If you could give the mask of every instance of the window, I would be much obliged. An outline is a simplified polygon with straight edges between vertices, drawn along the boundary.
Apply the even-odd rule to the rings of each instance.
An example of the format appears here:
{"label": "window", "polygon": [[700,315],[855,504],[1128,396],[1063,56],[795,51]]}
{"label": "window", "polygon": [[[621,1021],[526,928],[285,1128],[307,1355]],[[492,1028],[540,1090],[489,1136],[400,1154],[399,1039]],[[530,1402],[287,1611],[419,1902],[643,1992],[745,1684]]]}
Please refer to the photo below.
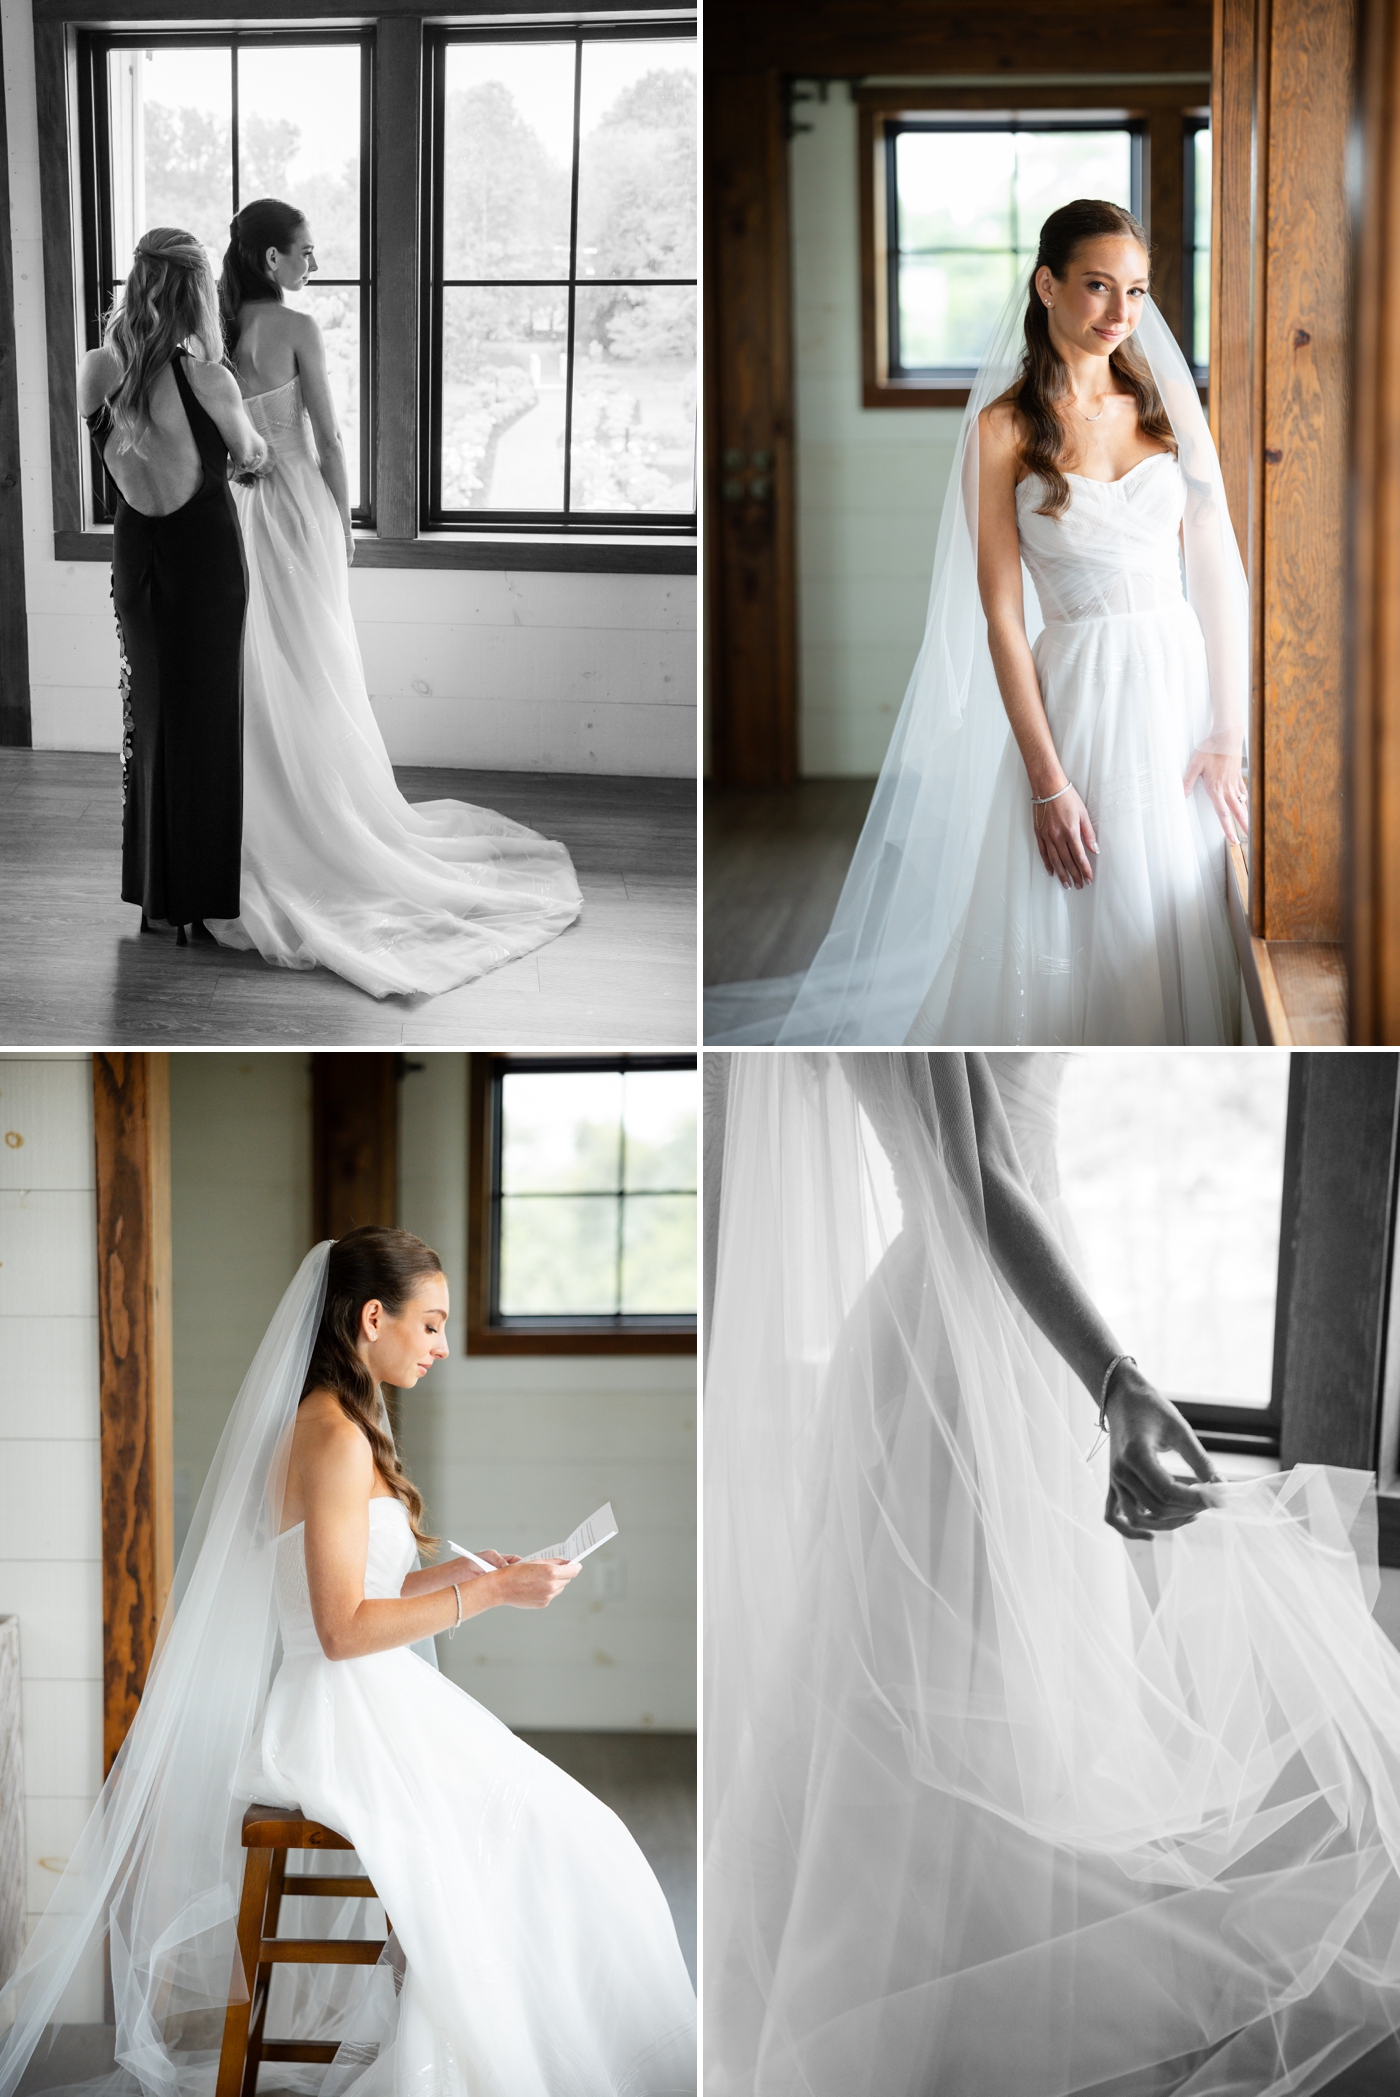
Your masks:
{"label": "window", "polygon": [[477,1056],[473,1061],[468,1347],[476,1351],[691,1351],[696,1343],[697,1077],[695,1057],[527,1058]]}
{"label": "window", "polygon": [[696,60],[692,24],[541,32],[442,31],[430,37],[429,248],[425,382],[424,522],[435,527],[582,533],[617,530],[689,533],[695,529],[696,285]]}
{"label": "window", "polygon": [[891,381],[914,380],[930,385],[970,385],[998,315],[1022,270],[1033,260],[1040,226],[1051,211],[1076,197],[1093,195],[1140,210],[1140,139],[1138,127],[1113,121],[1047,115],[1033,120],[900,119],[885,125],[885,210],[887,234],[888,372]]}
{"label": "window", "polygon": [[1183,340],[1199,386],[1207,382],[1209,359],[1211,241],[1211,132],[1208,119],[1187,117],[1184,160],[1185,240],[1183,279]]}
{"label": "window", "polygon": [[1083,1248],[1095,1298],[1121,1343],[1217,1447],[1274,1458],[1278,1441],[1274,1332],[1288,1114],[1289,1058],[1275,1050],[1234,1050],[1162,1054],[1145,1061],[1127,1055],[1078,1055],[1069,1059],[1061,1096],[1061,1185]]}
{"label": "window", "polygon": [[[315,314],[325,338],[331,387],[344,440],[353,512],[362,524],[372,519],[370,347],[373,339],[370,223],[371,33],[197,31],[85,34],[79,42],[79,66],[86,341],[92,347],[100,340],[104,315],[127,273],[134,244],[147,227],[166,223],[186,227],[205,244],[217,275],[227,243],[227,223],[241,206],[259,196],[275,195],[305,210],[316,245],[317,273],[289,302]],[[95,522],[110,522],[114,495],[92,447],[92,509]]]}

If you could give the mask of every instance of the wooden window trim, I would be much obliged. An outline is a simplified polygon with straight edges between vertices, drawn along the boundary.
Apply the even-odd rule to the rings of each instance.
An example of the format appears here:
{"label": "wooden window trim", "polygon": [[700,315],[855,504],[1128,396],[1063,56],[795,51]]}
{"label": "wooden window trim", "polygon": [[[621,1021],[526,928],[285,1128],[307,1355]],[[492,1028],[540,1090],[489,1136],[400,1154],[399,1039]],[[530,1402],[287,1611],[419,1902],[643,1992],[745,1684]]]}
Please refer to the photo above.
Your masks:
{"label": "wooden window trim", "polygon": [[697,1057],[660,1055],[538,1056],[477,1053],[470,1058],[469,1107],[467,1294],[467,1353],[480,1355],[689,1354],[697,1352],[697,1318],[640,1329],[600,1328],[596,1326],[506,1327],[491,1323],[492,1195],[495,1096],[499,1079],[507,1070],[696,1068]]}
{"label": "wooden window trim", "polygon": [[[642,532],[618,529],[574,541],[490,532],[422,533],[419,527],[418,474],[422,53],[424,24],[435,20],[417,0],[380,0],[353,19],[373,30],[375,65],[372,276],[378,288],[370,363],[374,398],[376,530],[357,537],[356,566],[636,574],[696,574],[698,541],[694,535],[651,541]],[[77,47],[80,29],[112,25],[111,0],[34,0],[34,37],[55,561],[111,562],[111,531],[90,527],[84,505],[82,446],[85,435],[77,410],[76,369],[83,346]],[[142,18],[157,26],[227,24],[224,0],[150,0]],[[630,4],[605,9],[601,0],[537,0],[530,17],[567,23],[598,14],[647,21],[656,8]],[[309,28],[347,21],[340,0],[305,0],[295,19]],[[282,0],[247,0],[238,13],[239,24],[286,25]],[[454,20],[492,12],[478,4],[459,11]]]}
{"label": "wooden window trim", "polygon": [[1003,88],[907,87],[857,87],[851,92],[857,108],[862,362],[862,403],[865,408],[965,407],[970,393],[966,386],[935,386],[891,377],[884,292],[888,255],[882,170],[886,120],[929,113],[1022,114],[1081,108],[1100,117],[1114,115],[1145,125],[1144,216],[1154,247],[1154,274],[1164,315],[1180,340],[1182,321],[1186,118],[1208,115],[1209,76],[1155,88],[1109,81],[1038,86],[1020,83]]}

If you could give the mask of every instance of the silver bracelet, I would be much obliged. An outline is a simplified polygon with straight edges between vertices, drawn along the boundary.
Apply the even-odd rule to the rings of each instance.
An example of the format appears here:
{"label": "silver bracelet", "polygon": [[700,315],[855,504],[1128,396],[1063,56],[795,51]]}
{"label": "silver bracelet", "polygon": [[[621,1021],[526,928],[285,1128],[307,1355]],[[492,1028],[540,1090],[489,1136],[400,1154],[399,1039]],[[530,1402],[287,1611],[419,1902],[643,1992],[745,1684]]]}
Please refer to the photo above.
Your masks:
{"label": "silver bracelet", "polygon": [[449,1638],[455,1637],[456,1628],[460,1627],[462,1619],[462,1610],[461,1587],[459,1583],[453,1583],[457,1611],[455,1624],[448,1631]]}
{"label": "silver bracelet", "polygon": [[1067,781],[1065,785],[1054,794],[1044,797],[1032,797],[1032,806],[1047,805],[1055,799],[1059,798],[1072,787],[1072,782]]}
{"label": "silver bracelet", "polygon": [[1106,1408],[1111,1381],[1118,1367],[1125,1362],[1130,1362],[1137,1367],[1136,1358],[1126,1354],[1120,1354],[1112,1359],[1105,1372],[1101,1387],[1099,1406],[1099,1430],[1107,1433]]}

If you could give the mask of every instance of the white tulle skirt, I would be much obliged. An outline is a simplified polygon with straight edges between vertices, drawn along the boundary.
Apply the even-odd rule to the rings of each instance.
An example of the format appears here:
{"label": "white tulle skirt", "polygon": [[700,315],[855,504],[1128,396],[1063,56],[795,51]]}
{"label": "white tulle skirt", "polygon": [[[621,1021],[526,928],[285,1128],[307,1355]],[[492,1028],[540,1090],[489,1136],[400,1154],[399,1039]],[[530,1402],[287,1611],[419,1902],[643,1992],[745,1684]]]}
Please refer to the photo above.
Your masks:
{"label": "white tulle skirt", "polygon": [[[375,1970],[350,2028],[331,1989],[324,2018],[295,1968],[277,1972],[267,2028],[335,2036],[342,2049],[327,2086],[341,2097],[662,2097],[693,2097],[696,2076],[694,1998],[665,1897],[631,1836],[614,1813],[411,1651],[398,1649],[357,1660],[288,1657],[273,1684],[262,1729],[259,1797],[298,1799],[303,1811],[346,1835],[379,1894],[407,1967],[398,1977],[387,1963]],[[325,1933],[325,1901],[289,1910],[281,1935]]]}
{"label": "white tulle skirt", "polygon": [[1205,647],[1197,615],[1183,599],[1154,610],[1047,623],[1032,648],[1047,717],[1063,767],[1085,801],[1100,848],[1091,885],[1073,891],[1046,872],[1037,851],[1025,769],[1015,742],[1008,738],[978,859],[966,921],[908,1034],[909,1043],[963,1045],[1155,1045],[1236,1043],[1240,1037],[1239,969],[1228,924],[1224,833],[1202,785],[1186,797],[1182,784],[1192,753],[1210,732],[1210,699]]}
{"label": "white tulle skirt", "polygon": [[577,917],[582,903],[567,849],[494,812],[449,799],[410,805],[399,792],[368,696],[351,613],[342,530],[334,502],[322,478],[295,382],[247,405],[273,446],[275,471],[253,488],[235,487],[250,579],[244,662],[244,817],[239,917],[208,924],[218,941],[290,968],[326,967],[374,995],[445,992],[551,940]]}
{"label": "white tulle skirt", "polygon": [[[1106,1449],[1097,1450],[1093,1404],[1007,1292],[954,1187],[977,1184],[968,1113],[950,1115],[926,1068],[961,1058],[795,1056],[734,1058],[706,1413],[706,2090],[718,2097],[1303,2097],[1400,2031],[1400,1657],[1377,1626],[1374,1506],[1370,1474],[1307,1468],[1220,1489],[1217,1505],[1177,1533],[1129,1548],[1103,1523]],[[1025,1168],[1055,1217],[1034,1098],[1016,1100],[1014,1070],[1003,1092]]]}

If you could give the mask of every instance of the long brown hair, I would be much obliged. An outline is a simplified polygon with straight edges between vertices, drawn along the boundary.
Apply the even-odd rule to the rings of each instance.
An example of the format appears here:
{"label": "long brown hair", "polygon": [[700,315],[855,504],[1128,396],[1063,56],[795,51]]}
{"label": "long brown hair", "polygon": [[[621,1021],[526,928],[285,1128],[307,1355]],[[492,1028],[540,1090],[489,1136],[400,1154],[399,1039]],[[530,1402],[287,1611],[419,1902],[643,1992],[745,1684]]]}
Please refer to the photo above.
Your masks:
{"label": "long brown hair", "polygon": [[304,212],[276,198],[259,198],[244,206],[229,223],[229,243],[224,256],[218,287],[218,303],[227,353],[232,357],[242,326],[242,307],[258,301],[283,302],[282,287],[268,274],[265,258],[267,247],[276,247],[282,254],[289,252],[305,222]]}
{"label": "long brown hair", "polygon": [[[1034,271],[1024,323],[1025,351],[1018,379],[1001,399],[1016,410],[1020,462],[1046,486],[1037,514],[1058,518],[1068,506],[1071,494],[1062,464],[1069,435],[1057,405],[1069,391],[1068,371],[1050,337],[1047,309],[1034,283]],[[1078,249],[1090,239],[1104,236],[1133,238],[1150,256],[1148,237],[1138,220],[1122,206],[1101,200],[1080,199],[1062,206],[1048,217],[1041,229],[1035,271],[1045,265],[1062,282]],[[1110,353],[1109,366],[1136,400],[1139,425],[1144,435],[1176,451],[1176,440],[1166,411],[1143,354],[1130,336]]]}
{"label": "long brown hair", "polygon": [[301,1398],[320,1388],[334,1393],[347,1417],[367,1437],[379,1475],[405,1508],[414,1536],[423,1551],[433,1550],[440,1540],[422,1530],[423,1498],[401,1467],[393,1442],[379,1423],[379,1387],[358,1351],[361,1311],[367,1302],[377,1299],[391,1316],[398,1316],[415,1293],[415,1284],[443,1270],[438,1255],[420,1239],[403,1229],[363,1225],[333,1243],[329,1256],[325,1302]]}
{"label": "long brown hair", "polygon": [[192,233],[178,228],[156,227],[143,234],[134,253],[132,270],[105,323],[104,346],[116,356],[123,374],[109,397],[119,452],[141,452],[150,429],[150,392],[157,376],[187,342],[196,341],[207,361],[220,363],[223,352],[214,282],[208,254]]}

